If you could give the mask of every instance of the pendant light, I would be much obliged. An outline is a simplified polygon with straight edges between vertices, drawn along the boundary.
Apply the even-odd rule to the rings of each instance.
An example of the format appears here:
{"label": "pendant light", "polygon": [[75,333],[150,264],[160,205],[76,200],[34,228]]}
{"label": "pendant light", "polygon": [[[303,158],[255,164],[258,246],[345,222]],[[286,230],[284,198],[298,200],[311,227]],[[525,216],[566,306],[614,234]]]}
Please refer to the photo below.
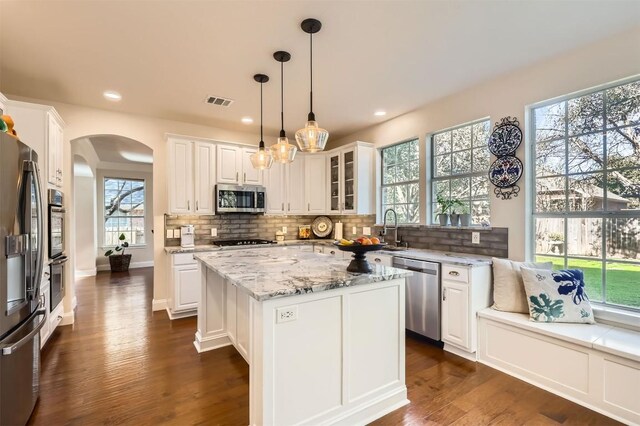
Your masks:
{"label": "pendant light", "polygon": [[254,80],[260,83],[260,135],[259,150],[251,155],[250,156],[250,160],[254,168],[260,170],[269,169],[273,163],[273,157],[270,150],[265,150],[265,144],[263,140],[263,84],[269,81],[269,76],[262,74],[254,74]]}
{"label": "pendant light", "polygon": [[290,144],[286,135],[284,128],[283,99],[284,99],[283,78],[283,66],[284,62],[288,62],[292,56],[288,52],[282,51],[278,51],[273,54],[275,60],[281,63],[281,129],[277,143],[272,145],[270,148],[274,161],[279,162],[284,164],[291,163],[294,159],[297,149],[293,144]]}
{"label": "pendant light", "polygon": [[319,32],[322,26],[321,22],[312,18],[302,21],[301,26],[302,30],[310,35],[310,111],[308,115],[308,120],[304,128],[297,131],[295,135],[300,150],[304,152],[318,152],[324,149],[328,139],[329,135],[328,131],[319,127],[315,119],[315,115],[313,111],[313,45],[312,40],[313,34]]}

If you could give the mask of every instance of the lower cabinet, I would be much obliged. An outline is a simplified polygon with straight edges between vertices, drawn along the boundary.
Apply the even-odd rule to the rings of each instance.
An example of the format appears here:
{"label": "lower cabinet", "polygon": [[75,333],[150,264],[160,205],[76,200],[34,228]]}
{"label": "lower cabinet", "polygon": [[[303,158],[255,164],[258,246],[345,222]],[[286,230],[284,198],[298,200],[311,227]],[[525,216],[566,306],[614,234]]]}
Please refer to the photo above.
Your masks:
{"label": "lower cabinet", "polygon": [[380,264],[386,266],[393,266],[393,256],[385,254],[381,254],[376,252],[372,253],[370,253],[367,257],[368,261],[372,263]]}
{"label": "lower cabinet", "polygon": [[191,253],[180,253],[171,255],[171,261],[169,297],[169,302],[167,305],[167,309],[170,319],[179,318],[196,315],[200,294],[200,276],[197,262]]}
{"label": "lower cabinet", "polygon": [[40,346],[42,349],[53,332],[63,319],[64,313],[64,309],[62,300],[52,311],[50,305],[50,282],[48,279],[42,283],[40,290],[43,298],[44,307],[47,312],[44,324],[40,331]]}
{"label": "lower cabinet", "polygon": [[444,349],[469,359],[476,360],[477,340],[477,312],[491,305],[491,274],[490,265],[485,265],[470,267],[442,264],[441,309],[441,339],[445,344]]}

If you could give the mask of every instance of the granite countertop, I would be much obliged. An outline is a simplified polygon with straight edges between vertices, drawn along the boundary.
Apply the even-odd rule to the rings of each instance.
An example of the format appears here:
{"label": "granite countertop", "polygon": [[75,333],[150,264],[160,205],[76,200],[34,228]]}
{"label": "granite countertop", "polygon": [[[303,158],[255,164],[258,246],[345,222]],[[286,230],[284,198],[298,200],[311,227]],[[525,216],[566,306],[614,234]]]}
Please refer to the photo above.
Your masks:
{"label": "granite countertop", "polygon": [[286,246],[272,246],[261,250],[245,249],[229,251],[225,250],[197,254],[193,256],[206,266],[232,282],[236,286],[245,290],[254,298],[259,301],[275,298],[329,290],[343,287],[368,284],[411,276],[412,272],[376,264],[372,264],[373,272],[368,274],[351,273],[346,271],[349,260],[336,258],[316,253],[301,252]]}

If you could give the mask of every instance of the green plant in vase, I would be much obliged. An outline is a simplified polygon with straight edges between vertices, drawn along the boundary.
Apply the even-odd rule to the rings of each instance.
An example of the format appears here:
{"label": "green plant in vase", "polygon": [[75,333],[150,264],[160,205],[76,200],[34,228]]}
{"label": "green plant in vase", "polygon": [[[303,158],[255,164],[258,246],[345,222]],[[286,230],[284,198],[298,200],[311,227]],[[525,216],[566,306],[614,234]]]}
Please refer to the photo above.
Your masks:
{"label": "green plant in vase", "polygon": [[441,226],[446,226],[449,220],[449,214],[452,204],[451,200],[442,196],[441,194],[437,194],[436,200],[438,205],[438,211],[436,216]]}

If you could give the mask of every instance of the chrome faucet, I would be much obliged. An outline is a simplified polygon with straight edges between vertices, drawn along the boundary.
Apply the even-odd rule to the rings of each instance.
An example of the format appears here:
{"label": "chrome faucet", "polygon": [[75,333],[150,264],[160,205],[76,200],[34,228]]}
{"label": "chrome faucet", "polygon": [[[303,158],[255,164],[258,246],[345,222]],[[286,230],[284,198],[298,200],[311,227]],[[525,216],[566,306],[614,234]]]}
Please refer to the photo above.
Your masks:
{"label": "chrome faucet", "polygon": [[387,217],[389,212],[392,212],[394,217],[394,225],[392,229],[394,230],[394,241],[393,241],[396,246],[402,241],[398,239],[398,223],[397,214],[395,210],[390,208],[385,211],[383,218],[383,228],[379,235],[383,236],[383,237],[387,235],[387,231],[391,228],[387,226]]}

